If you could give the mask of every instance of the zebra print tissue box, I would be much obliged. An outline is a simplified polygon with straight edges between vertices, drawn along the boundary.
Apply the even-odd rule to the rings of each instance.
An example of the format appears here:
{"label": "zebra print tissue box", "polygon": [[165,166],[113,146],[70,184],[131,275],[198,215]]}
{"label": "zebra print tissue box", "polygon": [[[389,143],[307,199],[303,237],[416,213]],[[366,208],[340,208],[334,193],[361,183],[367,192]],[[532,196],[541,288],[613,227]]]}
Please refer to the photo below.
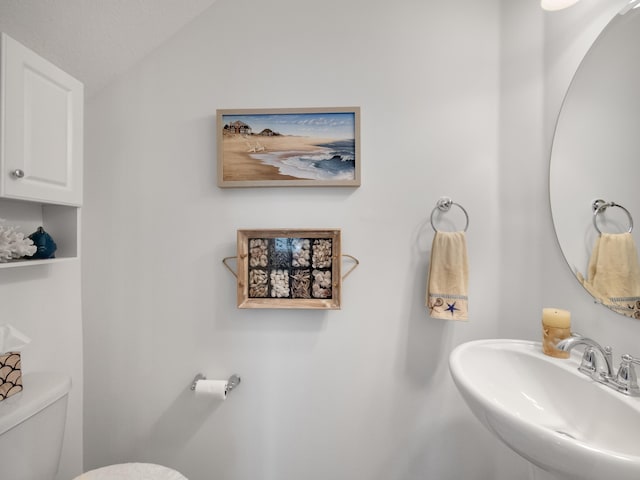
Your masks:
{"label": "zebra print tissue box", "polygon": [[7,353],[0,355],[0,401],[1,401],[21,391],[22,390],[21,356],[19,352],[7,352]]}

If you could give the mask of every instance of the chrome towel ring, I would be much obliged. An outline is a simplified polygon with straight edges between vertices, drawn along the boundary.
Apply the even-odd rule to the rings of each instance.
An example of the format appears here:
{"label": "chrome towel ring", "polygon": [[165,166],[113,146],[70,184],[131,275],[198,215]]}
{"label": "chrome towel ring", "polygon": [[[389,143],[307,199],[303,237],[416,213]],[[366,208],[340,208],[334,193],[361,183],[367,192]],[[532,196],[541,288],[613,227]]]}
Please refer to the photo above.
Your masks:
{"label": "chrome towel ring", "polygon": [[631,233],[633,229],[633,219],[630,213],[626,208],[621,205],[614,202],[606,202],[601,199],[597,199],[592,203],[593,217],[593,223],[595,228],[599,234],[603,234],[597,224],[597,218],[598,214],[605,212],[607,208],[612,207],[617,207],[623,210],[626,214],[628,218],[629,222],[629,227],[626,233]]}
{"label": "chrome towel ring", "polygon": [[465,215],[466,223],[463,231],[466,232],[468,228],[469,224],[469,216],[466,210],[459,204],[454,202],[448,197],[441,197],[437,202],[434,208],[431,213],[430,219],[432,228],[437,232],[440,231],[435,227],[434,220],[434,216],[437,210],[444,212],[448,212],[452,205],[459,207]]}

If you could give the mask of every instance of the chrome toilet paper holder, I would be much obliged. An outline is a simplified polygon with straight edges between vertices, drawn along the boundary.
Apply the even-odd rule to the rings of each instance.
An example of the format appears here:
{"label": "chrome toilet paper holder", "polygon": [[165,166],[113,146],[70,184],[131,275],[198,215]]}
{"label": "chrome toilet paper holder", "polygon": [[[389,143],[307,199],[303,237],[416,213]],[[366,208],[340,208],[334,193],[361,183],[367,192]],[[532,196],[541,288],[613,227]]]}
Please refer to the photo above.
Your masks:
{"label": "chrome toilet paper holder", "polygon": [[[227,381],[227,384],[225,392],[227,394],[239,385],[241,381],[241,377],[236,374],[232,374]],[[195,392],[196,385],[199,380],[206,380],[207,377],[201,373],[198,373],[194,378],[191,385],[190,389]]]}

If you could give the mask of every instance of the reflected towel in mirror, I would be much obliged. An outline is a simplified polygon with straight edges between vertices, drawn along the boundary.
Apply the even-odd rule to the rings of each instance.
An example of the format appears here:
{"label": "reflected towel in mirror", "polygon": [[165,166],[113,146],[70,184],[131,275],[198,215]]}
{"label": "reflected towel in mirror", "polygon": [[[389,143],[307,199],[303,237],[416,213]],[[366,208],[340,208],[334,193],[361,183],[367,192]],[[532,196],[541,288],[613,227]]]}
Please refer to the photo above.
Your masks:
{"label": "reflected towel in mirror", "polygon": [[578,278],[586,289],[599,301],[616,312],[640,319],[640,265],[638,261],[637,249],[631,233],[626,233],[603,233],[596,239],[589,263],[588,276],[586,280],[578,273]]}

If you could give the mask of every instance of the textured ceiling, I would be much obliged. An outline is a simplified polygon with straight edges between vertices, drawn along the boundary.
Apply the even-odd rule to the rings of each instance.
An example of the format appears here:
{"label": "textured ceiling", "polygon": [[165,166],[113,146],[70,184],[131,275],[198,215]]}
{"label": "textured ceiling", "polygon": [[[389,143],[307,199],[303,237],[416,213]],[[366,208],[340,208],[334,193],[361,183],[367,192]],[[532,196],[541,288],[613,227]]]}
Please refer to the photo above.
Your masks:
{"label": "textured ceiling", "polygon": [[84,83],[86,98],[91,97],[119,75],[127,70],[173,35],[185,25],[213,4],[217,0],[0,0],[0,30],[60,67]]}

